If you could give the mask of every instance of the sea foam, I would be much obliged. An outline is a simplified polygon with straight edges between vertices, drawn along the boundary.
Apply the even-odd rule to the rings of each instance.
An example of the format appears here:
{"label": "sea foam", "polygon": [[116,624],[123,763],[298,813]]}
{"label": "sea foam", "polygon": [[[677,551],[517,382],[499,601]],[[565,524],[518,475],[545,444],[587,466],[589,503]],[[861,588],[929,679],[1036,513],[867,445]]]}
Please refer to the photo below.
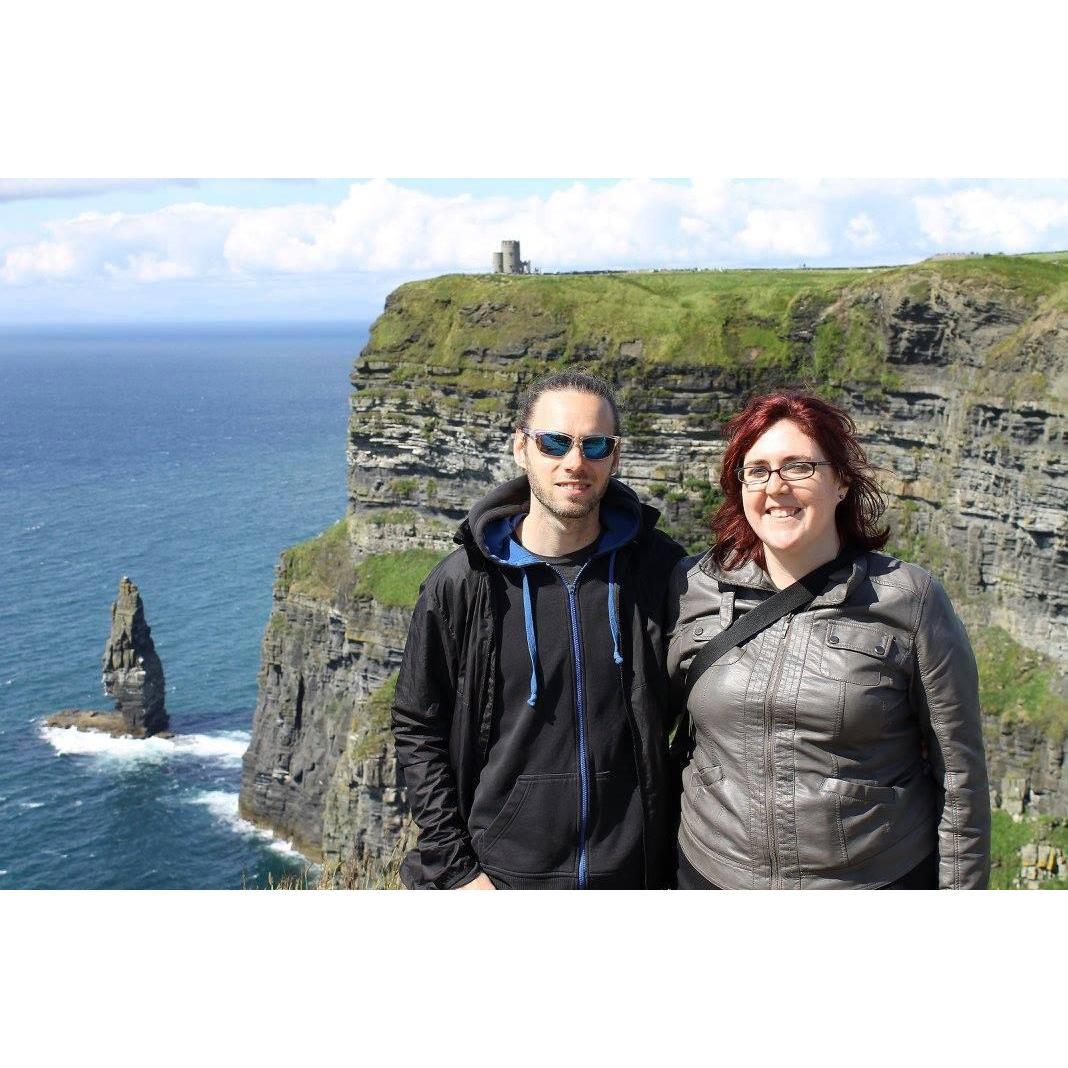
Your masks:
{"label": "sea foam", "polygon": [[255,825],[238,814],[239,793],[226,791],[200,791],[185,799],[190,803],[202,805],[208,808],[218,822],[241,834],[267,842],[273,851],[295,859],[307,859],[287,841],[279,839],[270,831]]}
{"label": "sea foam", "polygon": [[225,731],[218,734],[180,734],[170,738],[152,737],[139,740],[128,736],[116,737],[97,732],[41,725],[41,735],[59,754],[97,756],[110,762],[159,764],[171,759],[188,757],[205,760],[213,760],[228,766],[238,766],[251,737],[247,731]]}

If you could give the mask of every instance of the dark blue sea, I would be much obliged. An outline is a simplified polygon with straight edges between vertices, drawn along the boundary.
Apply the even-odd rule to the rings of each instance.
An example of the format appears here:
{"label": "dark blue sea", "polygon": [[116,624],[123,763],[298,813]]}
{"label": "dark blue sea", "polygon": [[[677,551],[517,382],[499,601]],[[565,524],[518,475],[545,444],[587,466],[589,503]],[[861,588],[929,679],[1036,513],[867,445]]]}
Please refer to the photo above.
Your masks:
{"label": "dark blue sea", "polygon": [[[249,740],[262,635],[269,614],[274,565],[282,549],[321,531],[344,513],[348,373],[367,336],[366,323],[324,325],[82,328],[0,331],[0,806],[0,888],[237,888],[260,885],[308,866],[287,844],[253,828],[237,816],[240,760]],[[101,658],[119,578],[126,574],[139,586],[166,680],[166,704],[177,739],[136,741],[42,728],[41,717],[63,707],[111,708],[101,688]]]}

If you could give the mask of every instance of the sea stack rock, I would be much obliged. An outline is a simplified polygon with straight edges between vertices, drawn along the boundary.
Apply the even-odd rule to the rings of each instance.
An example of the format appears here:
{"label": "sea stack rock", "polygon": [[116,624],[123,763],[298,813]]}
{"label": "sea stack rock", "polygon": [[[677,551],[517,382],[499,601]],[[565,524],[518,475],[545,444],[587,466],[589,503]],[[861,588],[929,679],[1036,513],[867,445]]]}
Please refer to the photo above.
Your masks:
{"label": "sea stack rock", "polygon": [[102,659],[102,682],[106,693],[116,699],[115,711],[67,709],[49,716],[46,721],[47,726],[97,731],[115,736],[145,737],[161,734],[168,735],[169,720],[164,706],[165,683],[162,666],[154,647],[138,587],[124,575],[120,581],[117,598],[111,608],[111,627]]}
{"label": "sea stack rock", "polygon": [[124,575],[120,581],[117,598],[111,609],[111,628],[102,659],[103,674],[102,681],[106,693],[116,699],[116,712],[122,715],[127,732],[136,737],[144,737],[167,730],[169,724],[164,703],[165,690],[163,669],[155,649],[137,586]]}

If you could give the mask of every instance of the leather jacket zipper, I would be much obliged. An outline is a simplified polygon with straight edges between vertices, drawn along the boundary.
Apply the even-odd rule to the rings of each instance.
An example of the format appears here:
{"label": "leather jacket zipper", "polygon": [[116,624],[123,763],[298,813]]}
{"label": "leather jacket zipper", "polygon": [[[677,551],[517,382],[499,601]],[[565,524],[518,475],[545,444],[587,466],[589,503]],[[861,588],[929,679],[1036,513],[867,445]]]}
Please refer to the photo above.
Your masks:
{"label": "leather jacket zipper", "polygon": [[787,615],[785,619],[786,624],[774,659],[764,704],[764,756],[765,778],[765,802],[768,852],[771,872],[771,889],[778,888],[780,879],[777,850],[777,836],[775,820],[775,789],[773,727],[773,714],[772,707],[782,665],[785,658],[787,639],[793,616]]}

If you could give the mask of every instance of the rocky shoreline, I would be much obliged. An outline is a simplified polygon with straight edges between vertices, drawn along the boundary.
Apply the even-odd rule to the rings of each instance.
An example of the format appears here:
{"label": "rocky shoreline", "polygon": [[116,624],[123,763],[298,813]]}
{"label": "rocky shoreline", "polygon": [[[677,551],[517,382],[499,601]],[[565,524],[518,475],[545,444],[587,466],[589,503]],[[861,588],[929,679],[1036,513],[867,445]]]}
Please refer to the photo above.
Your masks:
{"label": "rocky shoreline", "polygon": [[142,729],[131,728],[121,712],[72,708],[58,711],[46,717],[45,723],[47,727],[68,728],[105,734],[115,737],[145,738],[150,737],[173,738],[174,734],[169,731],[155,731],[150,733]]}

